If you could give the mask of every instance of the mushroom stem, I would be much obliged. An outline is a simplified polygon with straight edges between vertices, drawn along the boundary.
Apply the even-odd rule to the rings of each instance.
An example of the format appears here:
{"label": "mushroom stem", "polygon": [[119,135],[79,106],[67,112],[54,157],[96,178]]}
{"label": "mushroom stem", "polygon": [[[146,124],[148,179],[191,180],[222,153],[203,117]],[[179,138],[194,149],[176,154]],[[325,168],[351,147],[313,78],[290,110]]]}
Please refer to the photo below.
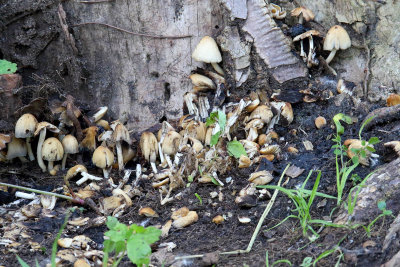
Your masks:
{"label": "mushroom stem", "polygon": [[51,171],[53,168],[53,161],[48,161],[48,171]]}
{"label": "mushroom stem", "polygon": [[91,174],[85,172],[81,172],[82,178],[77,181],[76,183],[78,186],[82,184],[88,180],[90,180],[99,181],[103,179],[103,178],[91,175]]}
{"label": "mushroom stem", "polygon": [[151,167],[154,173],[157,174],[158,173],[156,165],[154,162],[150,162]]}
{"label": "mushroom stem", "polygon": [[116,143],[116,147],[118,163],[119,171],[122,171],[124,167],[123,158],[122,152],[121,141],[117,141]]}
{"label": "mushroom stem", "polygon": [[211,63],[211,64],[215,71],[221,75],[224,75],[224,71],[223,70],[218,64],[219,63]]}
{"label": "mushroom stem", "polygon": [[326,60],[325,60],[328,65],[333,59],[335,55],[337,50],[334,48],[330,53]]}
{"label": "mushroom stem", "polygon": [[104,168],[103,171],[104,178],[108,178],[109,177],[109,173],[108,169]]}
{"label": "mushroom stem", "polygon": [[27,148],[30,161],[31,161],[35,160],[35,158],[33,154],[30,142],[30,137],[27,137],[26,140],[26,144]]}
{"label": "mushroom stem", "polygon": [[301,48],[300,55],[303,59],[307,56],[304,50],[303,44],[303,40],[300,40],[300,44]]}
{"label": "mushroom stem", "polygon": [[62,160],[62,168],[60,169],[65,170],[66,162],[68,154],[69,153],[65,153]]}
{"label": "mushroom stem", "polygon": [[304,21],[303,16],[303,15],[304,14],[300,13],[299,18],[299,24],[303,24],[303,19]]}
{"label": "mushroom stem", "polygon": [[313,44],[313,39],[311,35],[309,37],[309,49],[308,60],[307,60],[308,62],[312,60],[312,55],[314,47]]}
{"label": "mushroom stem", "polygon": [[43,172],[46,172],[46,166],[42,158],[42,146],[45,139],[46,133],[46,128],[43,128],[40,132],[40,134],[37,149],[37,160],[39,165]]}

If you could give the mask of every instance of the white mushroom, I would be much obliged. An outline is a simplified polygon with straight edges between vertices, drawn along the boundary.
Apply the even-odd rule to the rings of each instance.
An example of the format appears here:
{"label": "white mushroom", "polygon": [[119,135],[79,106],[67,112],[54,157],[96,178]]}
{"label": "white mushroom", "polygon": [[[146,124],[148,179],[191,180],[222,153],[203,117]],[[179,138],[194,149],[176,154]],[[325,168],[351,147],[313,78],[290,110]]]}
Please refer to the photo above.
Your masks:
{"label": "white mushroom", "polygon": [[29,157],[31,161],[35,160],[35,158],[33,154],[30,142],[30,138],[33,137],[38,121],[37,120],[32,114],[27,113],[23,115],[22,115],[18,120],[15,127],[15,137],[18,138],[26,138],[26,144]]}

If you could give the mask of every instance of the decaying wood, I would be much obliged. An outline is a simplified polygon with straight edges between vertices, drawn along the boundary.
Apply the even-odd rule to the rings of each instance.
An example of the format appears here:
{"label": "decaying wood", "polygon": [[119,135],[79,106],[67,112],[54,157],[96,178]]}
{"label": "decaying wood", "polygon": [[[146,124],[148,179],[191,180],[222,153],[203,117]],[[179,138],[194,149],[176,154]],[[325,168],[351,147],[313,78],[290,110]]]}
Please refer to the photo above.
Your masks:
{"label": "decaying wood", "polygon": [[379,108],[374,110],[368,114],[361,124],[363,124],[369,119],[372,117],[374,118],[365,126],[366,131],[367,130],[377,124],[390,121],[398,117],[400,113],[400,105],[395,105],[395,106]]}

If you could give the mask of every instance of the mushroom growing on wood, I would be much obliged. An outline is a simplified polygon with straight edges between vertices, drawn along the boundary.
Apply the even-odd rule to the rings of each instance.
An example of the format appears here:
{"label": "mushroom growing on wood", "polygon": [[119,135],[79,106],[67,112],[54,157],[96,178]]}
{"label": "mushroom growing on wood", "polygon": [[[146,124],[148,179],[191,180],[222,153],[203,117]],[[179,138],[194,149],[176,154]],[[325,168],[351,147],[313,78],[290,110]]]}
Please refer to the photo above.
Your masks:
{"label": "mushroom growing on wood", "polygon": [[339,49],[345,50],[351,46],[351,41],[349,36],[347,32],[344,28],[339,25],[334,25],[336,26],[331,27],[326,36],[324,41],[323,48],[324,50],[331,51],[329,55],[326,60],[326,63],[329,64],[332,60]]}
{"label": "mushroom growing on wood", "polygon": [[222,69],[217,63],[218,63],[222,61],[222,57],[217,45],[215,41],[212,37],[208,36],[204,36],[196,47],[192,55],[192,58],[197,61],[201,62],[210,63],[213,67],[219,74],[224,75],[224,73]]}
{"label": "mushroom growing on wood", "polygon": [[27,151],[26,144],[23,140],[15,137],[13,137],[11,142],[8,145],[8,149],[6,158],[9,160],[13,159],[17,157],[24,163],[29,161],[24,157],[27,155]]}
{"label": "mushroom growing on wood", "polygon": [[[318,31],[314,30],[310,30],[297,36],[293,39],[293,42],[300,41],[301,46],[301,50],[300,54],[302,57],[307,63],[307,67],[311,67],[318,64],[318,62],[315,58],[315,52],[313,40],[313,36],[319,36],[320,34]],[[303,39],[305,39],[306,38],[310,39],[309,40],[309,50],[308,57],[306,54],[303,49]]]}
{"label": "mushroom growing on wood", "polygon": [[302,24],[303,22],[303,20],[309,21],[314,19],[315,16],[313,12],[309,9],[305,7],[301,6],[296,8],[291,11],[291,16],[299,17],[299,22],[297,23]]}
{"label": "mushroom growing on wood", "polygon": [[194,91],[196,92],[209,90],[212,89],[216,89],[216,87],[212,80],[209,78],[203,75],[195,73],[195,74],[190,75],[189,77],[191,80],[194,87]]}
{"label": "mushroom growing on wood", "polygon": [[107,178],[109,177],[109,170],[108,170],[112,165],[114,161],[114,156],[113,152],[106,147],[102,146],[99,146],[94,152],[92,157],[92,161],[97,167],[102,169],[103,171],[104,177]]}
{"label": "mushroom growing on wood", "polygon": [[119,170],[121,171],[124,169],[124,165],[123,160],[121,143],[124,141],[131,145],[132,141],[129,135],[129,133],[125,126],[119,121],[117,120],[118,121],[114,121],[111,125],[112,130],[113,128],[113,139],[115,140],[116,144],[117,157],[118,161]]}
{"label": "mushroom growing on wood", "polygon": [[64,154],[62,162],[62,170],[64,170],[65,169],[66,161],[68,154],[74,154],[78,153],[79,149],[78,141],[77,140],[74,136],[69,134],[70,135],[66,135],[62,140],[62,144],[64,148]]}
{"label": "mushroom growing on wood", "polygon": [[156,160],[158,151],[158,145],[157,140],[155,136],[152,132],[143,132],[140,139],[140,147],[142,154],[146,161],[150,163],[154,173],[157,173],[157,169],[155,165]]}
{"label": "mushroom growing on wood", "polygon": [[48,161],[48,171],[50,171],[53,169],[53,165],[54,161],[58,161],[62,159],[63,158],[64,150],[62,144],[57,138],[52,137],[47,139],[46,139],[43,144],[42,151],[42,157],[43,159]]}
{"label": "mushroom growing on wood", "polygon": [[36,118],[31,114],[29,113],[25,113],[27,114],[22,115],[18,120],[15,127],[15,137],[18,138],[26,138],[26,144],[29,157],[31,161],[35,160],[35,158],[33,154],[30,142],[30,138],[33,136],[38,122]]}
{"label": "mushroom growing on wood", "polygon": [[46,173],[46,166],[43,161],[42,154],[42,148],[46,135],[47,129],[52,132],[55,133],[59,133],[60,131],[56,126],[47,122],[41,122],[37,124],[36,129],[34,135],[37,136],[40,132],[37,148],[37,158],[38,164],[44,173],[45,171]]}

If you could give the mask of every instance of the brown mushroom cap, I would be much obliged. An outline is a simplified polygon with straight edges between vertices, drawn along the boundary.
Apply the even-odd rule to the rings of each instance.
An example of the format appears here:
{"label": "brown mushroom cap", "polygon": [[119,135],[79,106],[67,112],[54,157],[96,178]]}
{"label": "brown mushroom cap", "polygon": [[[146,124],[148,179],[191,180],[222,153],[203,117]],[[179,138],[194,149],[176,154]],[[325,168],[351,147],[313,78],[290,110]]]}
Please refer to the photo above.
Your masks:
{"label": "brown mushroom cap", "polygon": [[94,151],[96,148],[96,136],[98,131],[98,127],[94,126],[90,126],[92,127],[87,128],[82,131],[85,135],[86,134],[85,138],[81,141],[80,146],[81,148],[85,148],[91,151]]}
{"label": "brown mushroom cap", "polygon": [[316,30],[310,30],[308,31],[303,33],[297,36],[293,39],[293,43],[294,42],[305,39],[311,36],[320,36],[320,32],[319,32]]}
{"label": "brown mushroom cap", "polygon": [[4,134],[0,134],[0,150],[4,149],[5,148],[7,143],[10,143],[12,138],[11,139],[11,135]]}
{"label": "brown mushroom cap", "polygon": [[301,15],[303,16],[304,20],[308,21],[313,20],[315,16],[313,12],[305,7],[301,6],[296,8],[291,11],[291,16],[299,17]]}
{"label": "brown mushroom cap", "polygon": [[22,115],[18,120],[15,127],[15,137],[20,138],[24,138],[31,137],[33,136],[38,122],[36,118],[31,114],[29,113],[25,113],[27,114]]}
{"label": "brown mushroom cap", "polygon": [[110,124],[113,131],[113,137],[116,142],[120,141],[124,141],[131,145],[132,141],[129,135],[129,132],[123,124],[119,121],[115,121]]}
{"label": "brown mushroom cap", "polygon": [[67,173],[64,178],[64,180],[68,180],[74,177],[79,173],[86,172],[87,174],[87,170],[85,166],[81,165],[75,165],[75,166],[70,168],[67,172]]}
{"label": "brown mushroom cap", "polygon": [[156,160],[157,155],[158,151],[158,147],[157,140],[155,136],[152,132],[143,132],[140,139],[140,146],[143,157],[149,162],[155,162]]}
{"label": "brown mushroom cap", "polygon": [[40,132],[41,130],[45,128],[50,131],[54,133],[59,133],[60,131],[56,126],[50,123],[44,121],[42,122],[41,122],[36,125],[36,129],[34,133],[34,136],[37,136]]}
{"label": "brown mushroom cap", "polygon": [[94,152],[92,158],[92,162],[99,168],[103,169],[108,168],[113,164],[114,160],[114,156],[113,152],[106,147],[102,146],[99,146]]}
{"label": "brown mushroom cap", "polygon": [[170,131],[165,137],[164,141],[162,143],[162,150],[164,154],[171,155],[175,155],[175,154],[178,150],[178,149],[182,136],[178,133],[174,131]]}
{"label": "brown mushroom cap", "polygon": [[62,144],[64,148],[65,153],[71,154],[75,154],[78,153],[79,149],[78,141],[77,140],[74,136],[69,134],[70,135],[66,135],[62,140]]}
{"label": "brown mushroom cap", "polygon": [[323,48],[325,50],[332,51],[333,49],[337,50],[341,49],[343,50],[349,48],[351,45],[351,41],[349,36],[347,32],[344,28],[339,25],[334,25],[336,26],[331,27],[328,32],[326,36],[324,41]]}
{"label": "brown mushroom cap", "polygon": [[62,143],[56,138],[52,137],[45,140],[42,147],[42,157],[44,160],[51,161],[58,161],[62,159],[63,158],[64,150]]}
{"label": "brown mushroom cap", "polygon": [[191,80],[193,85],[197,87],[203,87],[207,89],[215,89],[216,87],[212,80],[209,78],[203,75],[195,73],[195,74],[190,75],[189,77]]}

